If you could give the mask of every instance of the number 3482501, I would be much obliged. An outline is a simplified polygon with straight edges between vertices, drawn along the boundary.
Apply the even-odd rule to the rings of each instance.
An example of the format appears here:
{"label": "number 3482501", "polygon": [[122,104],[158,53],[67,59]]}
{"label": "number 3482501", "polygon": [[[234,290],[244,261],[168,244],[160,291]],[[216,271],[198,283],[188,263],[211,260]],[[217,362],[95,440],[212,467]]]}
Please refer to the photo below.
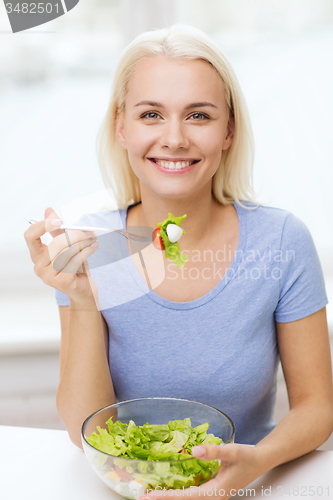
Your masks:
{"label": "number 3482501", "polygon": [[277,492],[278,496],[289,496],[293,497],[297,496],[304,497],[329,497],[329,486],[325,487],[321,486],[293,486],[288,488],[281,486],[277,486]]}
{"label": "number 3482501", "polygon": [[5,3],[5,7],[8,14],[14,13],[29,14],[40,14],[47,13],[49,14],[53,12],[59,13],[59,3],[54,4],[43,2],[39,3],[21,3],[23,4]]}

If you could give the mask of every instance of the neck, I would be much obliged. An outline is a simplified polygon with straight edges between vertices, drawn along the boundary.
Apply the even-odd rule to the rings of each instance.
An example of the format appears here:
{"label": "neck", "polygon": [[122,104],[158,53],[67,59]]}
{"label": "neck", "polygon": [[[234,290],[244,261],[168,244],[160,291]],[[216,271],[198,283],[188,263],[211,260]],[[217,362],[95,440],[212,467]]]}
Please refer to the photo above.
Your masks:
{"label": "neck", "polygon": [[155,228],[157,224],[167,218],[169,211],[175,216],[187,215],[186,219],[182,222],[181,226],[185,233],[182,237],[182,247],[189,249],[199,248],[206,237],[210,236],[215,226],[217,212],[221,210],[222,205],[214,198],[211,192],[211,185],[205,186],[205,192],[195,193],[190,196],[185,198],[173,199],[162,197],[145,189],[144,184],[141,188],[142,203],[137,206],[136,224]]}

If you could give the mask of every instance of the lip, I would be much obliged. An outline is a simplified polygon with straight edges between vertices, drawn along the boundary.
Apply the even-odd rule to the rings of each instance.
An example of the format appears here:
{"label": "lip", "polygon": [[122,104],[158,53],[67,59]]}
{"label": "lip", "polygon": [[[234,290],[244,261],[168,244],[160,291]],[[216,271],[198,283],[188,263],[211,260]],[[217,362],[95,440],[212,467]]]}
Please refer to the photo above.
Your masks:
{"label": "lip", "polygon": [[184,161],[184,162],[188,161],[192,162],[196,162],[200,161],[196,158],[183,158],[177,157],[179,158],[173,157],[152,157],[147,159],[153,160],[173,162],[180,162]]}
{"label": "lip", "polygon": [[[200,160],[193,159],[175,158],[171,159],[163,158],[148,158],[148,159],[151,163],[153,165],[159,170],[162,172],[169,174],[180,174],[185,173],[193,169],[200,161]],[[169,169],[157,164],[154,160],[163,161],[171,161],[175,162],[180,161],[194,161],[197,162],[187,167],[185,167],[181,169]]]}

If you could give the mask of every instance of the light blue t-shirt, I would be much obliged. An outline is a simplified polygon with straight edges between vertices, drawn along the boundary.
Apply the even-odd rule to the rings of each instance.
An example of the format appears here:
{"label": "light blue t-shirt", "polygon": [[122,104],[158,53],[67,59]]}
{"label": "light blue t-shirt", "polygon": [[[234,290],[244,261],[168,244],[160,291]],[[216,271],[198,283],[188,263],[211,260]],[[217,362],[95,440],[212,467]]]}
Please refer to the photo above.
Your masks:
{"label": "light blue t-shirt", "polygon": [[[237,443],[256,444],[274,428],[273,414],[276,395],[276,374],[279,361],[275,322],[288,322],[298,320],[315,312],[327,305],[323,274],[313,240],[305,224],[290,212],[276,208],[262,206],[249,210],[234,203],[239,218],[239,240],[236,254],[227,272],[212,290],[200,298],[187,302],[175,302],[162,298],[147,286],[137,270],[129,253],[126,239],[116,233],[100,236],[100,247],[88,260],[91,276],[98,288],[100,309],[109,328],[109,367],[118,401],[144,397],[174,397],[199,401],[220,409],[235,422]],[[105,211],[84,216],[79,223],[103,227],[126,228],[127,209],[122,211]],[[57,303],[61,306],[69,305],[69,297],[56,290]],[[149,262],[142,257],[149,272]]]}

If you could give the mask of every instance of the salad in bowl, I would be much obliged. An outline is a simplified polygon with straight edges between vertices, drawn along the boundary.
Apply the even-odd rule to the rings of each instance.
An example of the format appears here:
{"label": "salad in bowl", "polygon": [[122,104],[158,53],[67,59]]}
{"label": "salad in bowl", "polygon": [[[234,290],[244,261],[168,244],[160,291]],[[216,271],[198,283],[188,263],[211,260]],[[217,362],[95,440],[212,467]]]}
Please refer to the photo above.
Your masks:
{"label": "salad in bowl", "polygon": [[[193,486],[199,486],[215,476],[220,468],[219,460],[209,461],[197,459],[191,453],[192,447],[201,444],[225,444],[234,441],[234,426],[230,418],[218,410],[205,404],[186,400],[170,398],[144,398],[122,402],[103,408],[86,419],[82,427],[82,440],[84,451],[89,462],[100,478],[113,490],[127,498],[135,499],[152,489],[184,489]],[[174,418],[177,414],[181,418]]]}

